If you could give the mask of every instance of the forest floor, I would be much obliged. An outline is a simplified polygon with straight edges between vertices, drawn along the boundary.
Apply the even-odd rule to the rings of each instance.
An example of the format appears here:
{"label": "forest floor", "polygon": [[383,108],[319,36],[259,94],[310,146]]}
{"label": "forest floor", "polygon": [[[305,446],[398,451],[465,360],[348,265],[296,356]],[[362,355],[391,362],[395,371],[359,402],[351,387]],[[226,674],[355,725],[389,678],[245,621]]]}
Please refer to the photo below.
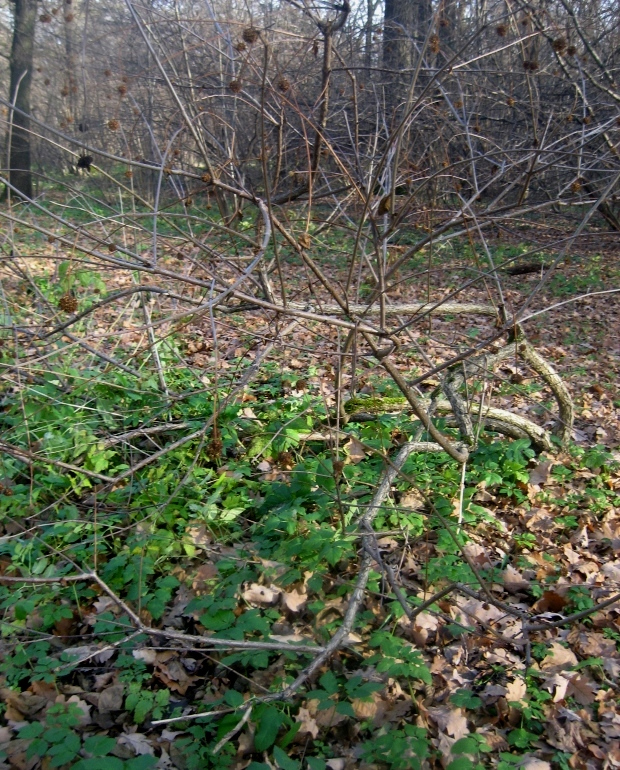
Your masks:
{"label": "forest floor", "polygon": [[[488,434],[470,459],[461,489],[461,469],[445,455],[411,457],[375,522],[378,552],[356,622],[338,651],[286,702],[270,698],[303,673],[344,622],[357,578],[361,553],[355,521],[375,490],[386,461],[420,426],[410,413],[388,414],[367,423],[349,423],[335,444],[318,437],[336,403],[335,374],[342,335],[304,320],[279,340],[257,377],[227,402],[227,392],[285,323],[267,311],[243,310],[216,316],[217,340],[209,316],[161,328],[171,345],[163,363],[173,399],[160,398],[152,372],[141,381],[103,367],[66,337],[47,351],[20,345],[22,364],[15,369],[15,350],[6,339],[2,351],[6,388],[0,420],[4,442],[30,456],[3,455],[0,560],[2,620],[0,768],[114,770],[229,768],[236,770],[471,769],[479,767],[579,770],[620,767],[620,293],[603,293],[620,285],[616,238],[592,235],[542,283],[543,271],[501,277],[506,304],[520,307],[539,286],[527,311],[548,310],[525,325],[529,339],[562,376],[576,403],[576,421],[571,446],[540,454],[528,444]],[[395,362],[409,376],[424,369],[424,355],[438,364],[492,330],[493,319],[426,319],[413,329],[417,349],[402,347]],[[148,348],[136,303],[119,301],[95,313],[79,335],[134,367]],[[551,427],[550,394],[521,361],[505,361],[493,382],[493,403]],[[445,259],[441,253],[423,257],[390,298],[393,303],[440,300],[461,284],[472,262]],[[4,294],[34,317],[45,300],[56,302],[54,244],[46,244],[28,260],[29,277],[3,276]],[[395,395],[361,349],[355,389],[369,395]],[[495,246],[496,258],[520,256],[519,233],[510,233]],[[330,299],[315,279],[295,299],[320,305]],[[299,286],[300,262],[283,260],[282,279],[286,286]],[[488,291],[478,287],[459,292],[458,301],[488,302]],[[346,280],[335,258],[322,269],[338,285]],[[74,286],[82,302],[90,301],[94,277]],[[393,575],[414,614],[407,616],[387,576]],[[107,276],[101,294],[126,287],[125,278]],[[204,428],[218,392],[217,430]],[[189,431],[196,437],[179,448],[176,441]],[[546,229],[539,238],[554,241],[559,235]],[[431,378],[421,386],[428,393],[439,383]],[[415,608],[445,590],[423,611]],[[168,254],[171,268],[182,259]]]}

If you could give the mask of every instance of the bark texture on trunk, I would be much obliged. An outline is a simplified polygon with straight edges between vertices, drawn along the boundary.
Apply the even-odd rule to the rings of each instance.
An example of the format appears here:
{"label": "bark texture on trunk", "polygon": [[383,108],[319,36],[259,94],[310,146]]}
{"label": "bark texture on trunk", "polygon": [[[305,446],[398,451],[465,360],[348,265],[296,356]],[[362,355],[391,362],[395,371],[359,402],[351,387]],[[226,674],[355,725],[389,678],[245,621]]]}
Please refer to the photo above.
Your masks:
{"label": "bark texture on trunk", "polygon": [[[37,9],[37,0],[14,0],[14,26],[10,65],[10,99],[14,106],[28,115],[30,114],[30,98],[33,64],[35,28]],[[31,149],[30,126],[29,118],[16,111],[12,114],[12,124],[9,128],[9,179],[12,185],[26,197],[32,198]]]}

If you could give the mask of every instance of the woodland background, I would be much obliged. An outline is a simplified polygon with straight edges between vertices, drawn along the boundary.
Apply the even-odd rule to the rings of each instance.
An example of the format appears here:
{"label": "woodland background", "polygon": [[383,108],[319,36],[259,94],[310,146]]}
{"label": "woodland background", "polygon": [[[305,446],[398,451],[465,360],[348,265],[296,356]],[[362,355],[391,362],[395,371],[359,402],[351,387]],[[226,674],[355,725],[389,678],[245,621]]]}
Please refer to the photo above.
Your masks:
{"label": "woodland background", "polygon": [[5,768],[314,770],[614,768],[620,766],[620,675],[619,270],[620,17],[616,3],[572,0],[290,2],[11,0],[0,4],[0,170],[0,651],[0,766]]}

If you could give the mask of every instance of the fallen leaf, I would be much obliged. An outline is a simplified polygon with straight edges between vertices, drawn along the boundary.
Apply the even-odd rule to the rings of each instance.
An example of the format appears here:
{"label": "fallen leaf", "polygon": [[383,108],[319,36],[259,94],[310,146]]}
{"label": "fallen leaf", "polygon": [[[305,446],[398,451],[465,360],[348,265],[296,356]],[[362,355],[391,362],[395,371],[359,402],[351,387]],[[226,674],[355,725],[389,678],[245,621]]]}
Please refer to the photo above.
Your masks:
{"label": "fallen leaf", "polygon": [[292,613],[299,613],[305,608],[308,598],[307,594],[295,589],[291,591],[282,593],[282,603],[287,610]]}
{"label": "fallen leaf", "polygon": [[150,740],[146,735],[137,732],[135,733],[124,734],[118,737],[117,742],[119,745],[129,747],[136,756],[145,755],[154,755],[154,748]]}
{"label": "fallen leaf", "polygon": [[520,590],[528,588],[530,584],[528,580],[526,580],[518,570],[511,565],[508,565],[502,573],[503,583],[506,589],[511,593],[515,593]]}
{"label": "fallen leaf", "polygon": [[584,706],[588,706],[596,700],[597,687],[593,683],[582,674],[578,674],[570,678],[569,682],[568,695],[573,697],[577,703]]}
{"label": "fallen leaf", "polygon": [[463,709],[459,708],[456,709],[445,706],[439,707],[432,707],[428,709],[428,713],[441,731],[446,733],[456,739],[458,739],[468,734],[467,720],[464,714]]}
{"label": "fallen leaf", "polygon": [[348,442],[343,447],[348,459],[348,462],[352,464],[357,464],[366,458],[366,450],[363,444],[359,440],[352,436]]}
{"label": "fallen leaf", "polygon": [[551,765],[550,763],[532,756],[524,756],[519,766],[520,770],[551,770]]}
{"label": "fallen leaf", "polygon": [[243,599],[251,605],[262,607],[269,607],[277,604],[281,595],[281,590],[274,586],[273,588],[253,583],[242,593]]}
{"label": "fallen leaf", "polygon": [[104,690],[99,694],[98,707],[100,712],[104,713],[123,709],[124,684],[120,683],[111,686]]}
{"label": "fallen leaf", "polygon": [[540,463],[529,473],[529,484],[536,486],[543,486],[547,483],[551,469],[554,464],[552,460],[547,460]]}
{"label": "fallen leaf", "polygon": [[517,703],[520,705],[525,705],[526,703],[525,697],[527,692],[527,686],[524,680],[517,676],[514,680],[506,684],[506,700],[510,703]]}
{"label": "fallen leaf", "polygon": [[299,733],[309,735],[314,739],[316,739],[319,733],[319,727],[317,723],[310,713],[308,709],[301,707],[296,717],[296,721],[300,723]]}
{"label": "fallen leaf", "polygon": [[547,654],[540,665],[541,669],[550,672],[557,672],[572,668],[578,663],[576,656],[572,651],[564,647],[558,642],[553,642],[550,646]]}

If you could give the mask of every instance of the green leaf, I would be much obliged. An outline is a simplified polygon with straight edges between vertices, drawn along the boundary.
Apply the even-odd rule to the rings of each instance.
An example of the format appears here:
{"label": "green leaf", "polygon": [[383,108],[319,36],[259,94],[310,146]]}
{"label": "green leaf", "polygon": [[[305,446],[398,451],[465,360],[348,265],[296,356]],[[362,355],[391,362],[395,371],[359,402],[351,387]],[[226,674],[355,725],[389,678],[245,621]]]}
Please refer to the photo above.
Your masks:
{"label": "green leaf", "polygon": [[142,755],[125,761],[124,766],[124,770],[149,770],[157,764],[157,758],[149,755]]}
{"label": "green leaf", "polygon": [[306,757],[306,760],[309,770],[326,770],[327,766],[324,760],[318,758],[312,757]]}
{"label": "green leaf", "polygon": [[283,718],[278,709],[273,706],[269,706],[262,713],[257,731],[255,735],[254,742],[256,751],[263,751],[271,747],[275,742],[278,732],[283,720]]}
{"label": "green leaf", "polygon": [[328,694],[333,694],[337,692],[339,687],[338,682],[334,674],[330,671],[328,671],[319,680],[321,685]]}
{"label": "green leaf", "polygon": [[110,753],[116,744],[116,741],[112,738],[102,735],[98,735],[87,738],[84,742],[84,750],[94,757],[100,757]]}
{"label": "green leaf", "polygon": [[278,766],[284,770],[299,770],[301,764],[299,761],[291,759],[282,749],[275,745],[273,751],[273,756]]}
{"label": "green leaf", "polygon": [[458,689],[450,698],[451,702],[456,706],[468,709],[474,709],[479,708],[482,704],[482,700],[471,691],[466,689]]}
{"label": "green leaf", "polygon": [[31,739],[39,737],[44,731],[44,726],[39,722],[36,722],[28,724],[19,730],[19,738],[26,739]]}
{"label": "green leaf", "polygon": [[347,716],[355,719],[355,713],[352,707],[351,703],[344,701],[346,702],[341,702],[337,703],[335,711],[339,714]]}
{"label": "green leaf", "polygon": [[89,759],[83,759],[72,766],[71,770],[125,770],[125,763],[121,760],[115,757],[97,757]]}
{"label": "green leaf", "polygon": [[465,756],[459,756],[454,760],[447,766],[446,770],[471,770],[474,766],[472,760]]}
{"label": "green leaf", "polygon": [[235,690],[228,690],[225,695],[224,698],[227,704],[234,708],[238,708],[239,706],[243,705],[244,701],[243,695],[239,692]]}
{"label": "green leaf", "polygon": [[518,748],[525,748],[529,745],[531,741],[537,738],[536,734],[531,733],[523,728],[519,728],[512,731],[508,734],[507,739],[509,744]]}
{"label": "green leaf", "polygon": [[454,754],[475,754],[479,749],[479,742],[475,736],[468,735],[456,741],[451,748],[451,752]]}

